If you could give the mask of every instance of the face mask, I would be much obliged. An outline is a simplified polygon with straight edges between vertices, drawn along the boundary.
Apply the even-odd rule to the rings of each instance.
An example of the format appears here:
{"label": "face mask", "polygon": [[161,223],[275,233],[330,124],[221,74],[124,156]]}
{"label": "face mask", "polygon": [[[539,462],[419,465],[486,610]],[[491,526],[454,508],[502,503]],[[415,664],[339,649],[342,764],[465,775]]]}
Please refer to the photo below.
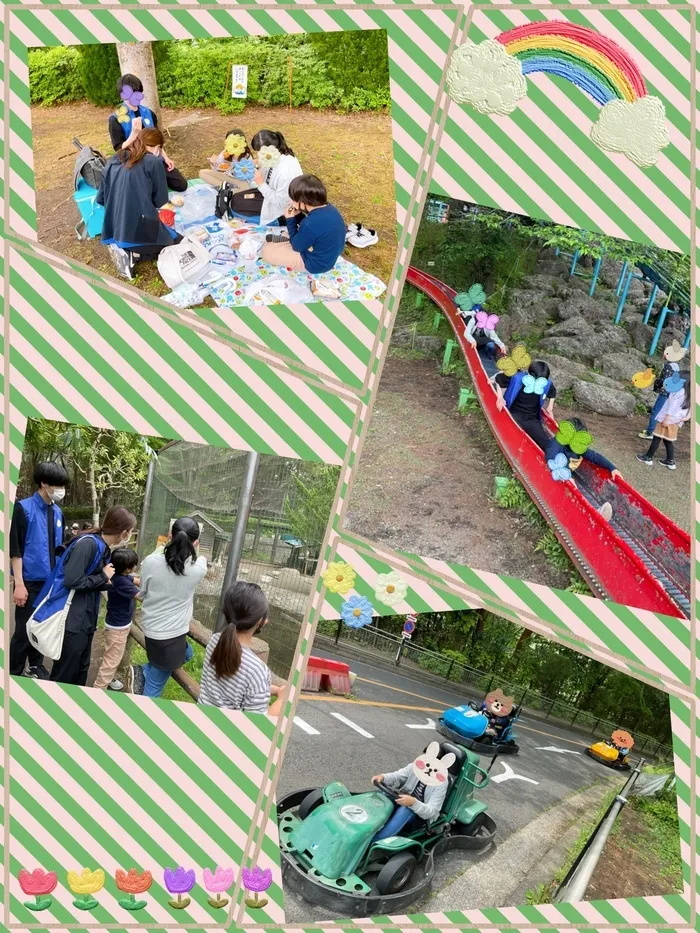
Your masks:
{"label": "face mask", "polygon": [[120,545],[121,547],[125,547],[130,541],[132,536],[132,532],[127,532],[125,538],[120,539]]}
{"label": "face mask", "polygon": [[66,491],[64,487],[55,487],[50,493],[50,498],[52,502],[59,502],[64,499]]}

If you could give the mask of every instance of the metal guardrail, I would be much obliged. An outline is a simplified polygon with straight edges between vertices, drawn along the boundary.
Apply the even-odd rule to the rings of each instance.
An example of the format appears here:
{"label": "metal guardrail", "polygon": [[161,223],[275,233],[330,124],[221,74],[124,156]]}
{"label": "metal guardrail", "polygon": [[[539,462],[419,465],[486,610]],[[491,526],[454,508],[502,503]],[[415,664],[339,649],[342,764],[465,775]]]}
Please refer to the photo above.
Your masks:
{"label": "metal guardrail", "polygon": [[592,877],[602,855],[607,840],[617,818],[625,804],[642,770],[646,759],[640,759],[621,791],[614,799],[561,884],[553,896],[553,903],[575,903],[583,900]]}
{"label": "metal guardrail", "polygon": [[543,713],[545,720],[552,719],[563,721],[595,736],[608,737],[615,729],[624,728],[635,735],[635,754],[644,753],[663,762],[673,757],[673,748],[624,724],[591,714],[561,700],[544,696],[532,688],[504,680],[497,673],[485,672],[467,665],[453,657],[413,644],[409,640],[380,629],[373,624],[360,629],[350,629],[340,620],[334,638],[336,646],[346,641],[354,650],[372,657],[378,654],[392,658],[395,666],[411,666],[442,680],[485,694],[493,687],[499,687],[507,694],[513,696],[517,704],[537,713]]}

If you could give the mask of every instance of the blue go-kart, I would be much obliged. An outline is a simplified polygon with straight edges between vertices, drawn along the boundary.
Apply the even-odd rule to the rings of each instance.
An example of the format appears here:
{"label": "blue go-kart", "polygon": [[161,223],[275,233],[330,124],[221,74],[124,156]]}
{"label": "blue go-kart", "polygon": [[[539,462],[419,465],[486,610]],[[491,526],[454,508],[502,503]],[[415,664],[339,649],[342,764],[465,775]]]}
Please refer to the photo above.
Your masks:
{"label": "blue go-kart", "polygon": [[451,741],[468,748],[481,755],[489,756],[507,754],[517,754],[519,749],[513,727],[520,714],[520,706],[514,706],[507,718],[507,722],[495,735],[487,733],[491,723],[483,708],[476,703],[470,702],[465,705],[447,710],[438,721],[437,731]]}

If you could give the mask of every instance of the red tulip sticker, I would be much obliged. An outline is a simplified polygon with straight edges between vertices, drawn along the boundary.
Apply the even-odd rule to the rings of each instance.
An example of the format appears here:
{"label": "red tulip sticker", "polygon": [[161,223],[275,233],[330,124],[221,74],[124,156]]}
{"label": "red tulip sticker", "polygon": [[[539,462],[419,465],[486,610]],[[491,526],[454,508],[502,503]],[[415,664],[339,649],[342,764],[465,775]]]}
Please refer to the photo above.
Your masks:
{"label": "red tulip sticker", "polygon": [[147,905],[147,901],[142,899],[137,901],[135,895],[144,893],[152,886],[152,876],[150,871],[146,871],[139,873],[136,868],[132,868],[127,872],[121,869],[117,869],[115,875],[115,880],[117,888],[129,896],[119,900],[119,904],[126,910],[135,911],[143,908]]}
{"label": "red tulip sticker", "polygon": [[23,893],[35,897],[35,902],[25,902],[24,906],[33,911],[43,910],[49,908],[53,902],[51,894],[57,886],[58,881],[56,872],[46,872],[41,869],[36,869],[31,872],[23,869],[19,872],[18,880]]}

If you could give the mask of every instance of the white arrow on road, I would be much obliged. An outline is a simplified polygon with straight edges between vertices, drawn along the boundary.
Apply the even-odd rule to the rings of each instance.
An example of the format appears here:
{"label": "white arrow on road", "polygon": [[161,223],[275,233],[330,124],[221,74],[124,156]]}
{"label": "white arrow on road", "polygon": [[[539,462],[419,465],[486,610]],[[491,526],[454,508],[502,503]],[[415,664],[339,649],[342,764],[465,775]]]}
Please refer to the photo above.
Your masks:
{"label": "white arrow on road", "polygon": [[435,721],[429,718],[428,718],[426,724],[406,724],[407,728],[423,730],[424,729],[435,729]]}
{"label": "white arrow on road", "polygon": [[501,762],[505,772],[490,779],[495,783],[500,783],[510,779],[518,780],[537,785],[540,783],[536,781],[520,775],[517,775],[509,765],[502,761]]}
{"label": "white arrow on road", "polygon": [[556,753],[563,754],[570,754],[578,755],[582,754],[578,751],[567,749],[563,749],[553,746],[548,747],[537,747],[536,750],[543,750]]}

